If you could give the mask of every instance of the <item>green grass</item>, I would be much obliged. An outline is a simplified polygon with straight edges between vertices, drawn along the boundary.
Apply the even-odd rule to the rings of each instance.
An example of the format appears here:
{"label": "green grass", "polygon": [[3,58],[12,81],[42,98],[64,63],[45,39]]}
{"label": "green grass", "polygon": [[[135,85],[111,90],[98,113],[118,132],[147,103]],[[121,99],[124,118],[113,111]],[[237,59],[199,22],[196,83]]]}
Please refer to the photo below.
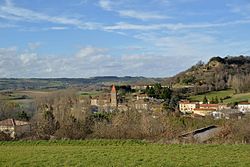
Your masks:
{"label": "green grass", "polygon": [[103,91],[98,91],[84,92],[82,91],[78,93],[82,96],[97,96],[101,94],[102,92]]}
{"label": "green grass", "polygon": [[236,94],[231,97],[233,98],[227,99],[223,102],[225,103],[232,103],[237,102],[246,101],[250,100],[250,93],[244,93],[240,94]]}
{"label": "green grass", "polygon": [[228,95],[230,98],[223,100],[223,103],[227,104],[236,102],[247,101],[250,99],[250,93],[234,94],[234,91],[230,89],[226,90],[220,91],[214,91],[207,93],[199,95],[194,96],[190,96],[189,99],[192,101],[202,101],[205,95],[210,101],[213,98],[218,97],[218,99],[227,97]]}
{"label": "green grass", "polygon": [[128,141],[120,140],[88,140],[84,141],[57,141],[49,142],[45,141],[31,142],[0,142],[0,166],[45,166],[43,167],[52,166],[103,166],[155,166],[153,167],[162,166],[216,166],[220,167],[223,166],[227,167],[234,166],[250,166],[250,160],[249,156],[250,150],[250,145],[172,145],[152,144],[140,141],[126,140]]}
{"label": "green grass", "polygon": [[233,90],[229,89],[228,90],[218,91],[214,91],[207,93],[199,95],[193,96],[190,97],[190,100],[198,101],[202,101],[205,95],[210,101],[213,97],[214,99],[217,95],[218,99],[223,98],[227,96],[231,96],[229,97],[233,96],[234,92]]}

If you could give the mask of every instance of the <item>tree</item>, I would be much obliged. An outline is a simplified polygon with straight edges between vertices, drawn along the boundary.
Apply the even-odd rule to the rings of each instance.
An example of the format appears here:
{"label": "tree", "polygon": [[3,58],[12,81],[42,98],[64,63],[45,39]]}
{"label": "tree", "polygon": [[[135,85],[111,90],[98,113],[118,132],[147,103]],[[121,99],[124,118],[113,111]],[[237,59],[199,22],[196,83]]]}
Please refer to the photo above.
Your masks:
{"label": "tree", "polygon": [[36,131],[39,137],[44,138],[48,138],[55,133],[57,129],[59,129],[60,126],[58,121],[55,120],[55,117],[53,113],[53,108],[48,106],[49,105],[44,105],[46,106],[41,107],[37,116],[38,117],[36,121]]}
{"label": "tree", "polygon": [[161,92],[160,97],[160,98],[166,100],[166,99],[170,99],[172,94],[172,90],[170,88],[166,87],[165,86]]}
{"label": "tree", "polygon": [[208,100],[206,96],[204,96],[203,100],[203,104],[208,104]]}
{"label": "tree", "polygon": [[219,102],[219,100],[217,96],[215,98],[215,104],[218,104]]}
{"label": "tree", "polygon": [[211,104],[215,104],[215,101],[213,97],[212,98],[210,102]]}
{"label": "tree", "polygon": [[18,114],[18,118],[21,120],[28,121],[29,119],[29,117],[25,111],[20,112]]}
{"label": "tree", "polygon": [[162,93],[162,87],[160,83],[156,83],[154,86],[155,93],[155,97],[158,98],[160,98],[160,94]]}
{"label": "tree", "polygon": [[151,87],[150,89],[149,87],[148,93],[147,93],[149,97],[156,97],[155,91],[153,87]]}

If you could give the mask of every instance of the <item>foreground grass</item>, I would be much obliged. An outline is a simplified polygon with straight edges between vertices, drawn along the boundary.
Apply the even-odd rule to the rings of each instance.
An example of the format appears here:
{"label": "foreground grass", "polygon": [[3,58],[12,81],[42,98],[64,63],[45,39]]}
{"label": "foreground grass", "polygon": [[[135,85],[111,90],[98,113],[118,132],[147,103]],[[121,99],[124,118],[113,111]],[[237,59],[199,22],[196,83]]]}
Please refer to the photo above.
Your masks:
{"label": "foreground grass", "polygon": [[144,142],[127,140],[128,141],[118,140],[89,140],[84,141],[58,141],[48,142],[44,141],[34,142],[4,142],[0,143],[0,166],[66,166],[144,166],[228,166],[250,166],[250,159],[249,155],[250,151],[250,145],[172,145],[152,144]]}

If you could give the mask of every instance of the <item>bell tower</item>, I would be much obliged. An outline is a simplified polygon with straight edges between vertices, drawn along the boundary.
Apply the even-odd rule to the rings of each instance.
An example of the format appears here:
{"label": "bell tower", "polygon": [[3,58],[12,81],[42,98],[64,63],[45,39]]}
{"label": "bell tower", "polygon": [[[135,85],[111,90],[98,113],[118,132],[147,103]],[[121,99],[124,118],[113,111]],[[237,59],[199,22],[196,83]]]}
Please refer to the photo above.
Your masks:
{"label": "bell tower", "polygon": [[117,105],[117,92],[115,87],[113,84],[111,91],[111,107],[117,107],[118,103]]}

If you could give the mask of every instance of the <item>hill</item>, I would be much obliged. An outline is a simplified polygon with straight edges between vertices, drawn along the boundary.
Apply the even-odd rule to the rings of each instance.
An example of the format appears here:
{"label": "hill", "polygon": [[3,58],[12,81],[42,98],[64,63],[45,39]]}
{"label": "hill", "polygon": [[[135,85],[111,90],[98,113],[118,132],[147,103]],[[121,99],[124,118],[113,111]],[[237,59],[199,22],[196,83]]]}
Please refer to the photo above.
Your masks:
{"label": "hill", "polygon": [[124,84],[150,84],[158,82],[159,82],[163,79],[139,77],[133,77],[127,76],[123,77],[109,76],[101,76],[103,77],[82,78],[30,78],[26,78],[22,79],[18,78],[0,78],[0,90],[15,89],[19,89],[23,90],[30,89],[63,89],[68,87],[77,86],[99,85]]}
{"label": "hill", "polygon": [[208,63],[199,62],[187,70],[178,74],[171,78],[165,80],[169,82],[172,82],[173,86],[178,87],[189,87],[191,90],[188,92],[193,92],[193,94],[199,94],[212,91],[224,90],[230,88],[231,88],[237,93],[241,93],[248,92],[250,89],[249,83],[250,83],[250,56],[240,56],[232,57],[234,56],[229,56],[224,58],[218,57],[214,57],[210,59]]}

